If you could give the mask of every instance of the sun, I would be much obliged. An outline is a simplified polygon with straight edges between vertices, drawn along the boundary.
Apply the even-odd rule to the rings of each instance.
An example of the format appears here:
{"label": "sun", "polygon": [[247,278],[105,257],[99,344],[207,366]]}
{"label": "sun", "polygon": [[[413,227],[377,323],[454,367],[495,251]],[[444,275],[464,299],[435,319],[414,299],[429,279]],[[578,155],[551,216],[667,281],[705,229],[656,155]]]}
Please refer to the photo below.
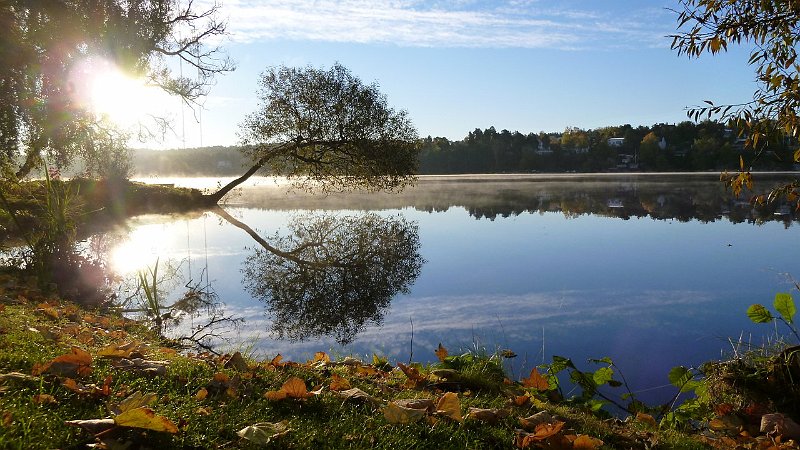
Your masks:
{"label": "sun", "polygon": [[130,76],[114,64],[102,58],[93,57],[83,60],[75,66],[71,73],[71,79],[77,104],[96,115],[98,119],[106,119],[121,127],[130,127],[152,115],[161,115],[169,99],[167,94],[157,87],[148,85],[144,79]]}

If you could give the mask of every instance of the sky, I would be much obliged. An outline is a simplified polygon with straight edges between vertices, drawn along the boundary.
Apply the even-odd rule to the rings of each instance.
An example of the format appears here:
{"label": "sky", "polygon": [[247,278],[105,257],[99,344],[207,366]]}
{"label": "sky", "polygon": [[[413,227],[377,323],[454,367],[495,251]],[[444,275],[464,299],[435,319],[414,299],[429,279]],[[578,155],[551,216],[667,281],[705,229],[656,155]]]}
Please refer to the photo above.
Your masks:
{"label": "sky", "polygon": [[[256,93],[259,75],[267,68],[280,65],[328,68],[337,61],[366,83],[376,82],[393,108],[406,110],[421,136],[439,136],[458,141],[477,128],[528,132],[559,132],[570,126],[587,129],[626,124],[637,126],[687,121],[686,109],[711,99],[716,103],[747,101],[755,89],[753,68],[747,65],[748,49],[729,47],[729,53],[690,60],[670,49],[670,34],[675,32],[678,0],[516,0],[494,1],[463,0],[441,1],[391,0],[221,0],[220,17],[227,21],[228,36],[220,44],[237,65],[236,71],[218,77],[200,112],[177,107],[173,110],[174,130],[161,142],[147,142],[139,146],[172,148],[238,144],[237,129],[245,115],[257,109]],[[201,8],[209,2],[201,0],[195,4]]]}

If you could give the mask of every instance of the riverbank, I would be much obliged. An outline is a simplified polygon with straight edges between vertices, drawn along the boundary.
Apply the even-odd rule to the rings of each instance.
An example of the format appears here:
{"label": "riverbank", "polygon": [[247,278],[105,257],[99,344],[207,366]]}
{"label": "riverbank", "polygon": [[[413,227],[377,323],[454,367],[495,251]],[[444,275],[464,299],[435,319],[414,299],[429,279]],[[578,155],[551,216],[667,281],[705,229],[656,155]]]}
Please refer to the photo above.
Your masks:
{"label": "riverbank", "polygon": [[77,448],[96,443],[101,448],[225,448],[654,448],[707,448],[697,437],[657,428],[651,416],[644,415],[625,421],[603,419],[547,401],[530,382],[506,379],[495,355],[478,356],[455,369],[451,359],[429,366],[388,362],[379,357],[367,362],[345,357],[334,360],[322,352],[309,362],[284,362],[278,354],[271,360],[255,361],[238,354],[221,356],[178,351],[141,324],[108,312],[86,309],[51,296],[44,296],[24,281],[5,274],[0,279],[0,447],[12,449]]}

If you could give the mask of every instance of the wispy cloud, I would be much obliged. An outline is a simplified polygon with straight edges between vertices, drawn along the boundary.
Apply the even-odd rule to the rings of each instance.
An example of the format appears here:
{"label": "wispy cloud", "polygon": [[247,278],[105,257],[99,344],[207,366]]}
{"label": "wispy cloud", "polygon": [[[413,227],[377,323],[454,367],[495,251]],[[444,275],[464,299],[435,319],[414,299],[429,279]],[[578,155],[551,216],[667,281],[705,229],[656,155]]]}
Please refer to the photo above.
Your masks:
{"label": "wispy cloud", "polygon": [[[234,41],[247,42],[281,39],[361,43],[387,43],[412,47],[539,48],[568,49],[617,47],[622,43],[639,46],[661,39],[668,31],[657,15],[647,13],[653,7],[644,7],[638,11],[625,11],[559,9],[538,1],[509,0],[504,2],[430,2],[403,0],[350,0],[328,1],[304,0],[230,0],[224,3],[223,12],[229,15],[229,27]],[[594,2],[590,5],[602,5],[606,2]]]}

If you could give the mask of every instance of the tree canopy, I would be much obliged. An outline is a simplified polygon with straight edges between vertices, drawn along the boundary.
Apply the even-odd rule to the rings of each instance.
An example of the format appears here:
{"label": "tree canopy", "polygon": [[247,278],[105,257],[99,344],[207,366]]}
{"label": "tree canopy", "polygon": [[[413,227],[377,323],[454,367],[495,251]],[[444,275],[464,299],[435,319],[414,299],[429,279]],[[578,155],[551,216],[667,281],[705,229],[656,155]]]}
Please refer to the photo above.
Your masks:
{"label": "tree canopy", "polygon": [[[87,88],[80,75],[106,62],[133,76],[144,78],[149,85],[157,86],[192,103],[206,93],[215,74],[232,69],[233,65],[216,47],[204,45],[211,39],[225,33],[225,24],[216,19],[217,5],[198,13],[192,1],[182,3],[176,0],[59,0],[52,1],[1,0],[0,5],[0,95],[0,166],[7,175],[26,176],[45,156],[55,165],[67,165],[78,157],[97,159],[107,147],[117,147],[127,139],[110,125],[99,120],[81,100],[81,91]],[[169,64],[174,59],[194,69],[191,78],[175,74]]]}
{"label": "tree canopy", "polygon": [[212,201],[217,201],[233,188],[267,164],[273,173],[288,176],[298,187],[340,190],[355,188],[377,190],[401,187],[412,181],[417,167],[418,139],[416,130],[405,111],[392,109],[376,84],[365,84],[337,62],[330,69],[274,67],[261,74],[258,95],[260,104],[257,110],[246,117],[240,128],[240,137],[245,150],[252,158],[254,165],[241,177],[211,196]]}
{"label": "tree canopy", "polygon": [[[716,105],[708,99],[707,106],[692,109],[689,115],[694,117],[719,115],[722,119],[737,123],[746,136],[746,146],[754,150],[756,158],[769,153],[777,141],[770,138],[780,131],[796,139],[800,136],[800,120],[797,115],[800,104],[800,64],[797,60],[797,46],[800,41],[800,3],[795,0],[679,0],[683,9],[678,12],[678,32],[672,36],[672,48],[679,53],[694,58],[727,50],[729,44],[740,44],[751,45],[749,63],[754,67],[758,86],[752,99],[738,104]],[[734,190],[752,182],[743,159],[740,168],[742,173],[732,179]],[[795,160],[800,159],[800,153],[795,153]]]}

